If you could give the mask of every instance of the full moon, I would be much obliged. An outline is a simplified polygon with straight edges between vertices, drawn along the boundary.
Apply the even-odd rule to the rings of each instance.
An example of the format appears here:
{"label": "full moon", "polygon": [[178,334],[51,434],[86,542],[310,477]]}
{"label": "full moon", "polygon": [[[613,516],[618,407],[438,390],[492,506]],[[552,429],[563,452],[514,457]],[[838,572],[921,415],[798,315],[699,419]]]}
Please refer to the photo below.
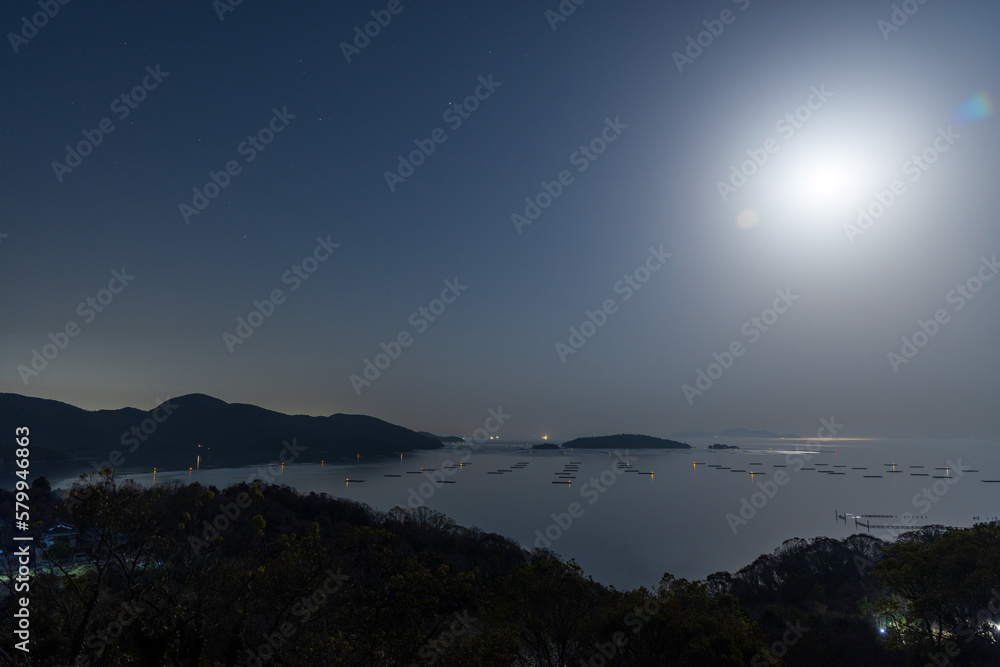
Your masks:
{"label": "full moon", "polygon": [[801,181],[797,185],[802,197],[820,202],[834,201],[843,194],[847,183],[847,173],[841,165],[831,162],[822,162],[804,170]]}
{"label": "full moon", "polygon": [[864,196],[872,182],[873,160],[861,152],[825,143],[817,145],[802,145],[787,154],[788,161],[776,167],[768,182],[768,187],[775,203],[781,202],[784,209],[802,220],[811,220],[819,222],[842,216]]}
{"label": "full moon", "polygon": [[860,168],[847,159],[833,156],[815,156],[800,161],[792,167],[791,173],[785,183],[788,195],[797,208],[811,210],[837,208],[852,202],[857,178]]}

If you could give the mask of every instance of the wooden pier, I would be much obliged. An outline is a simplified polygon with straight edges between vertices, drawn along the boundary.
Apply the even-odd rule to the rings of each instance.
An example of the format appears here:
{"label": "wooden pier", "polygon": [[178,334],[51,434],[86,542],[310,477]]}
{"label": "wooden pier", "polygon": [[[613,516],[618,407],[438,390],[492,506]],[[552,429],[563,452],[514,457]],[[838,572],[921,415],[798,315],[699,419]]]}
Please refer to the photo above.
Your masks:
{"label": "wooden pier", "polygon": [[[866,514],[854,514],[850,513],[840,514],[838,510],[835,510],[835,516],[838,521],[842,521],[846,524],[849,519],[853,519],[856,527],[865,527],[867,530],[876,529],[916,530],[924,526],[913,524],[902,525],[888,524],[873,524],[870,519],[903,519],[904,515]],[[923,522],[927,520],[927,515],[906,515],[912,520],[918,520]],[[863,519],[869,519],[865,522]]]}

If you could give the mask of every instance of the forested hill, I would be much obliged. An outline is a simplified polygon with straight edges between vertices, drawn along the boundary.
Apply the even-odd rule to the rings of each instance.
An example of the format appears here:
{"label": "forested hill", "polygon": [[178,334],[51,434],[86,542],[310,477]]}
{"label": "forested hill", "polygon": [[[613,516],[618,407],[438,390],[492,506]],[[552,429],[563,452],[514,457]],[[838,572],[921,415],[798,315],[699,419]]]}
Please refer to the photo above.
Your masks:
{"label": "forested hill", "polygon": [[562,448],[599,449],[605,450],[648,449],[690,449],[690,445],[672,440],[645,435],[633,434],[621,434],[616,435],[578,438],[564,443]]}
{"label": "forested hill", "polygon": [[[53,492],[44,478],[34,480],[27,492],[36,545],[47,527],[64,524],[75,530],[75,546],[57,541],[41,554],[55,565],[31,578],[29,592],[17,589],[16,558],[6,562],[0,613],[13,619],[20,599],[30,596],[31,626],[31,665],[189,665],[432,665],[447,667],[518,665],[643,667],[665,665],[824,667],[979,666],[1000,664],[996,627],[1000,605],[1000,528],[993,523],[952,530],[933,525],[905,534],[892,544],[872,535],[790,541],[735,573],[717,573],[700,582],[665,575],[653,587],[621,590],[595,582],[577,565],[543,549],[528,553],[515,540],[458,525],[446,516],[423,507],[379,512],[359,503],[267,484],[237,484],[225,489],[179,484],[149,488],[103,473],[69,491]],[[0,489],[0,515],[13,516],[16,493]],[[14,631],[0,637],[0,658],[16,655]]]}
{"label": "forested hill", "polygon": [[[229,403],[199,393],[171,399],[148,411],[131,408],[89,411],[56,401],[5,393],[0,395],[0,432],[13,434],[16,426],[30,428],[33,466],[90,458],[127,470],[157,467],[164,469],[192,467],[200,453],[202,467],[248,465],[276,460],[284,450],[284,462],[316,462],[358,456],[365,458],[388,455],[396,452],[440,448],[442,442],[375,418],[361,415],[336,414],[324,417],[285,414],[246,404]],[[0,465],[10,469],[13,449],[0,452]]]}

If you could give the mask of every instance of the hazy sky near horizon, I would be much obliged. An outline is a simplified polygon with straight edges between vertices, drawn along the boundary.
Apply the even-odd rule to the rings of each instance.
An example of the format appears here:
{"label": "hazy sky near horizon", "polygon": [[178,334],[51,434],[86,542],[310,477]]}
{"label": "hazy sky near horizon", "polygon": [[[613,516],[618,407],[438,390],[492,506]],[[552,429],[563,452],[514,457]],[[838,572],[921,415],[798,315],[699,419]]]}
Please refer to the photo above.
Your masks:
{"label": "hazy sky near horizon", "polygon": [[170,396],[198,392],[291,413],[364,413],[412,428],[463,434],[482,426],[492,408],[510,415],[500,433],[522,435],[639,432],[655,435],[741,426],[813,435],[825,416],[845,425],[844,435],[999,435],[1000,203],[997,115],[1000,8],[996,3],[722,1],[710,2],[467,2],[456,8],[415,1],[270,4],[261,2],[89,3],[17,0],[1,7],[0,204],[0,391],[61,400],[87,408],[150,407]]}

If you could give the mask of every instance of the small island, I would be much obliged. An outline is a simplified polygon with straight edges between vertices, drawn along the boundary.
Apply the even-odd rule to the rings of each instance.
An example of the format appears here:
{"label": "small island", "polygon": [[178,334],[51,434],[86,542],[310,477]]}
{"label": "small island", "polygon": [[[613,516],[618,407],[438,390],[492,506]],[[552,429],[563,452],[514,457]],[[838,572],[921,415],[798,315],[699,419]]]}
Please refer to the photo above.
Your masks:
{"label": "small island", "polygon": [[621,449],[691,449],[690,445],[672,440],[645,435],[635,434],[620,434],[616,435],[579,438],[563,443],[562,447],[566,449],[574,448],[585,449],[604,449],[608,450]]}
{"label": "small island", "polygon": [[739,449],[739,446],[732,446],[721,443],[717,443],[707,447],[706,449],[723,450]]}

